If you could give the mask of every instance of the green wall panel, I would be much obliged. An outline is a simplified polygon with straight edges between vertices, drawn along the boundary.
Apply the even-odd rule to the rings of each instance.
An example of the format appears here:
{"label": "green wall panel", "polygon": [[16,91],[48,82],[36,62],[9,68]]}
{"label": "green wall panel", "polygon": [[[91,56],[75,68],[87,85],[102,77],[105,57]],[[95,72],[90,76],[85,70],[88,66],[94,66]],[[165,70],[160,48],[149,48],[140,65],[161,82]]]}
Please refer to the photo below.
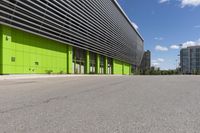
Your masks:
{"label": "green wall panel", "polygon": [[4,49],[1,51],[2,55],[2,59],[1,63],[2,69],[1,73],[4,74],[20,74],[49,73],[67,73],[67,66],[71,67],[70,63],[68,64],[67,60],[72,62],[72,54],[69,47],[67,50],[67,45],[41,37],[25,32],[5,26],[2,25],[1,28],[2,32],[1,33],[2,39],[1,47]]}
{"label": "green wall panel", "polygon": [[123,74],[123,62],[115,59],[113,59],[113,74],[119,74],[119,75]]}
{"label": "green wall panel", "polygon": [[117,74],[121,75],[122,74],[126,75],[130,75],[131,65],[127,63],[114,59],[113,60],[113,74]]}
{"label": "green wall panel", "polygon": [[0,74],[2,74],[2,45],[3,37],[2,30],[2,26],[0,24]]}
{"label": "green wall panel", "polygon": [[124,63],[123,66],[123,74],[125,75],[129,75],[130,73],[130,65],[126,63]]}

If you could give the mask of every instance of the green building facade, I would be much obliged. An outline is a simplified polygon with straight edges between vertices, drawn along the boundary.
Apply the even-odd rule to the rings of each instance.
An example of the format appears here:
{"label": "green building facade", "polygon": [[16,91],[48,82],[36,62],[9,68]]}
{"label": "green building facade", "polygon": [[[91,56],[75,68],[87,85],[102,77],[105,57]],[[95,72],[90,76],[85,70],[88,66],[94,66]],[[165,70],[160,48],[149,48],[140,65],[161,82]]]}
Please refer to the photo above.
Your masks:
{"label": "green building facade", "polygon": [[131,74],[132,66],[136,67],[140,66],[144,50],[144,40],[138,31],[136,30],[131,21],[122,9],[116,0],[90,0],[92,1],[80,0],[75,1],[71,0],[58,1],[54,0],[0,0],[0,74],[100,74],[98,75],[104,74],[127,75]]}
{"label": "green building facade", "polygon": [[[91,57],[91,52],[85,49],[84,58],[84,64],[80,65],[80,69],[85,69],[81,72],[76,72],[76,68],[73,59],[73,49],[77,49],[70,44],[66,44],[56,41],[40,36],[20,30],[3,25],[0,25],[0,74],[107,74],[127,75],[131,74],[131,64],[112,58],[110,58],[96,53],[92,53],[96,56]],[[100,70],[100,56],[103,60],[103,73]],[[91,63],[91,59],[95,60],[93,68]],[[111,64],[108,64],[108,58],[109,58]]]}

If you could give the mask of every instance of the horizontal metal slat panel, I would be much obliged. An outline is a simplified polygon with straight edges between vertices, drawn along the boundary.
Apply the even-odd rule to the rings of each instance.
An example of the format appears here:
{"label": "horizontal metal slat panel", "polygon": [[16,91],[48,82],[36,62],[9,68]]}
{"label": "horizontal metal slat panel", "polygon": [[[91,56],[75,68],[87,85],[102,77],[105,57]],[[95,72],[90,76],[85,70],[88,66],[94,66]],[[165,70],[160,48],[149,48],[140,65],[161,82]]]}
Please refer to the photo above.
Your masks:
{"label": "horizontal metal slat panel", "polygon": [[47,0],[38,0],[34,1],[28,0],[0,0],[0,23],[19,29],[65,43],[77,47],[91,51],[103,55],[137,65],[139,64],[142,57],[143,51],[143,40],[132,26],[116,4],[114,0],[104,0],[92,1],[78,0],[80,1],[68,0],[69,1],[62,0],[58,1],[54,0],[51,1]]}

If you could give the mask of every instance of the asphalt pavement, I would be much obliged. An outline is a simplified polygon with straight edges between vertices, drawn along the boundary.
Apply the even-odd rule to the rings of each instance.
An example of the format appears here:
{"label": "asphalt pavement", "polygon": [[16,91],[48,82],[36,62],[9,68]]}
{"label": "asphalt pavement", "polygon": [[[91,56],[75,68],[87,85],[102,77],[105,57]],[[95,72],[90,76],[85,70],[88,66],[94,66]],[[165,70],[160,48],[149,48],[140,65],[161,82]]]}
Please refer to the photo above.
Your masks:
{"label": "asphalt pavement", "polygon": [[0,80],[0,133],[200,133],[200,76],[73,76],[69,77],[39,78],[10,79]]}

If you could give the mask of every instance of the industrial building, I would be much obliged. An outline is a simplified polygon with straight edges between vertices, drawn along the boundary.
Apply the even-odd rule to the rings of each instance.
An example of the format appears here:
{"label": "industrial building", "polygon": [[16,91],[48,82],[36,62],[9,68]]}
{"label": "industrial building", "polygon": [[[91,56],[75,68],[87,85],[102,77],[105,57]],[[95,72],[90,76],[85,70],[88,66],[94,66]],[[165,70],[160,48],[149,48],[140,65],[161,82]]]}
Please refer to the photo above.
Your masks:
{"label": "industrial building", "polygon": [[144,40],[131,23],[129,19],[115,0],[76,0],[78,1],[70,0],[63,1],[51,0],[1,0],[0,3],[0,74],[42,74],[46,73],[65,74],[65,73],[72,74],[123,74],[127,75],[131,73],[131,67],[140,65],[144,51]]}
{"label": "industrial building", "polygon": [[180,54],[180,60],[181,70],[183,74],[194,74],[198,72],[199,74],[200,70],[200,46],[192,46],[185,48],[181,49]]}

